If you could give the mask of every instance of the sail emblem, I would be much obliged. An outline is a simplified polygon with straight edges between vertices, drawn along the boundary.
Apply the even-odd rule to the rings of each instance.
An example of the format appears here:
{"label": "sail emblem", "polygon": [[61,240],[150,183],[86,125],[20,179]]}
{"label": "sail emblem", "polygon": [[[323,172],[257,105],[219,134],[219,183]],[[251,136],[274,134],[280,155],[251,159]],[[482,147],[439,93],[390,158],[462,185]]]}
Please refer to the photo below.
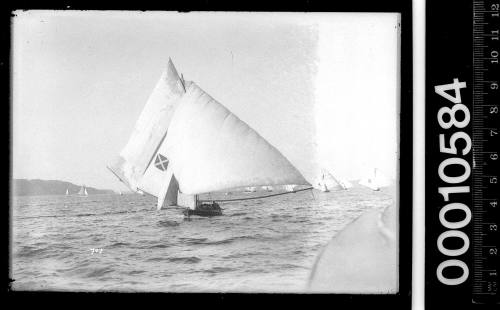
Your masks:
{"label": "sail emblem", "polygon": [[164,171],[167,169],[168,163],[169,162],[167,158],[159,153],[158,153],[155,160],[155,165],[159,170]]}

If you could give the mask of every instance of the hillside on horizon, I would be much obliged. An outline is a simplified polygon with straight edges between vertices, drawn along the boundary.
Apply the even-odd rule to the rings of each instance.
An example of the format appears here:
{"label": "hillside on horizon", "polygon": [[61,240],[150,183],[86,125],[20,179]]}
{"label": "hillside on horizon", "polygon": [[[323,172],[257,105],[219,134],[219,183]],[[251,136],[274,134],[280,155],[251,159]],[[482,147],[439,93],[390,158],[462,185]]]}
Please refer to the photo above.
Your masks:
{"label": "hillside on horizon", "polygon": [[[67,188],[70,195],[74,195],[78,193],[82,185],[77,185],[70,182],[55,180],[27,179],[13,179],[11,186],[12,192],[14,196],[23,196],[46,195],[65,195]],[[98,189],[91,187],[86,187],[88,195],[105,194],[113,194],[115,191],[104,189]]]}

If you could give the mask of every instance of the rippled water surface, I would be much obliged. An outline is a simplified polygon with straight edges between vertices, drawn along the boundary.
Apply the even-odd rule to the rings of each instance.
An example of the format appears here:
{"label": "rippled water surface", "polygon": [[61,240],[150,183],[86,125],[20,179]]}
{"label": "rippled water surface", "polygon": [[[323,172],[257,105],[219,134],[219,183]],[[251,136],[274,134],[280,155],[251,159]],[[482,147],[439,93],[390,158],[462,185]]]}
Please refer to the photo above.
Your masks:
{"label": "rippled water surface", "polygon": [[[221,203],[224,212],[223,216],[208,218],[194,216],[188,219],[183,216],[181,207],[155,211],[155,197],[135,195],[100,195],[84,197],[48,196],[13,197],[12,216],[12,241],[11,254],[13,289],[25,290],[118,291],[211,291],[300,292],[305,288],[310,270],[321,248],[344,226],[368,209],[375,208],[380,209],[395,202],[391,191],[374,192],[359,186],[349,190],[325,193],[306,191],[261,199]],[[210,198],[231,198],[254,194],[241,194],[236,195],[212,194]]]}

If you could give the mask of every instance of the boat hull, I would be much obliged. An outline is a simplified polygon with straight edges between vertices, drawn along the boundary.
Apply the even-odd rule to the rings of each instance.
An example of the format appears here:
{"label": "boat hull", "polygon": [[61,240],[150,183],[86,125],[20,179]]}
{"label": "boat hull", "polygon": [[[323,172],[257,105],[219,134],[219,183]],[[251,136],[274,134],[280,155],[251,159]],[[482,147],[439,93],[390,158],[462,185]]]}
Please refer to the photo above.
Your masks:
{"label": "boat hull", "polygon": [[186,208],[183,212],[185,216],[189,216],[194,215],[207,217],[218,216],[222,215],[222,210],[218,204],[214,202],[212,203],[198,203],[195,209]]}
{"label": "boat hull", "polygon": [[185,209],[182,213],[186,216],[194,216],[192,215],[208,217],[217,216],[221,216],[222,214],[222,210],[209,210],[189,209]]}

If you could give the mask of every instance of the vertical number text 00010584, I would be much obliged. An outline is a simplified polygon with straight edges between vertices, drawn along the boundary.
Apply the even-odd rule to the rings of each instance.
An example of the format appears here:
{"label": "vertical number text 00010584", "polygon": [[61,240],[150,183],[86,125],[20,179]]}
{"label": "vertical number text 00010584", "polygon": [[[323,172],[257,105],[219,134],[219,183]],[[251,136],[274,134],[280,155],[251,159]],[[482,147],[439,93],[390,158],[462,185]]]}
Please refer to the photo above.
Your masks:
{"label": "vertical number text 00010584", "polygon": [[[463,130],[469,125],[471,118],[470,112],[466,105],[461,102],[460,90],[467,87],[466,82],[461,82],[458,78],[454,78],[453,83],[435,86],[435,93],[444,98],[443,105],[438,111],[437,116],[438,123],[445,133],[439,134],[439,151],[450,156],[439,163],[438,174],[441,180],[451,186],[438,187],[438,191],[446,204],[439,210],[439,222],[446,230],[437,237],[437,245],[439,252],[448,258],[439,264],[436,271],[437,279],[445,285],[458,285],[466,281],[469,275],[469,268],[465,262],[455,258],[464,254],[468,251],[470,243],[469,237],[461,230],[471,222],[472,214],[469,206],[456,200],[463,200],[464,195],[470,195],[470,186],[460,185],[468,180],[471,175],[471,165],[464,157],[472,150],[472,142],[470,136]],[[462,247],[455,249],[446,248],[444,241],[449,238],[458,238],[462,240]],[[461,268],[462,273],[459,277],[449,277],[445,276],[444,270],[449,267]],[[462,173],[456,176],[449,176],[446,172],[447,167],[461,168]],[[450,211],[460,210],[465,215],[459,220],[447,216]],[[459,145],[456,141],[462,141]],[[449,94],[454,91],[454,95]]]}

